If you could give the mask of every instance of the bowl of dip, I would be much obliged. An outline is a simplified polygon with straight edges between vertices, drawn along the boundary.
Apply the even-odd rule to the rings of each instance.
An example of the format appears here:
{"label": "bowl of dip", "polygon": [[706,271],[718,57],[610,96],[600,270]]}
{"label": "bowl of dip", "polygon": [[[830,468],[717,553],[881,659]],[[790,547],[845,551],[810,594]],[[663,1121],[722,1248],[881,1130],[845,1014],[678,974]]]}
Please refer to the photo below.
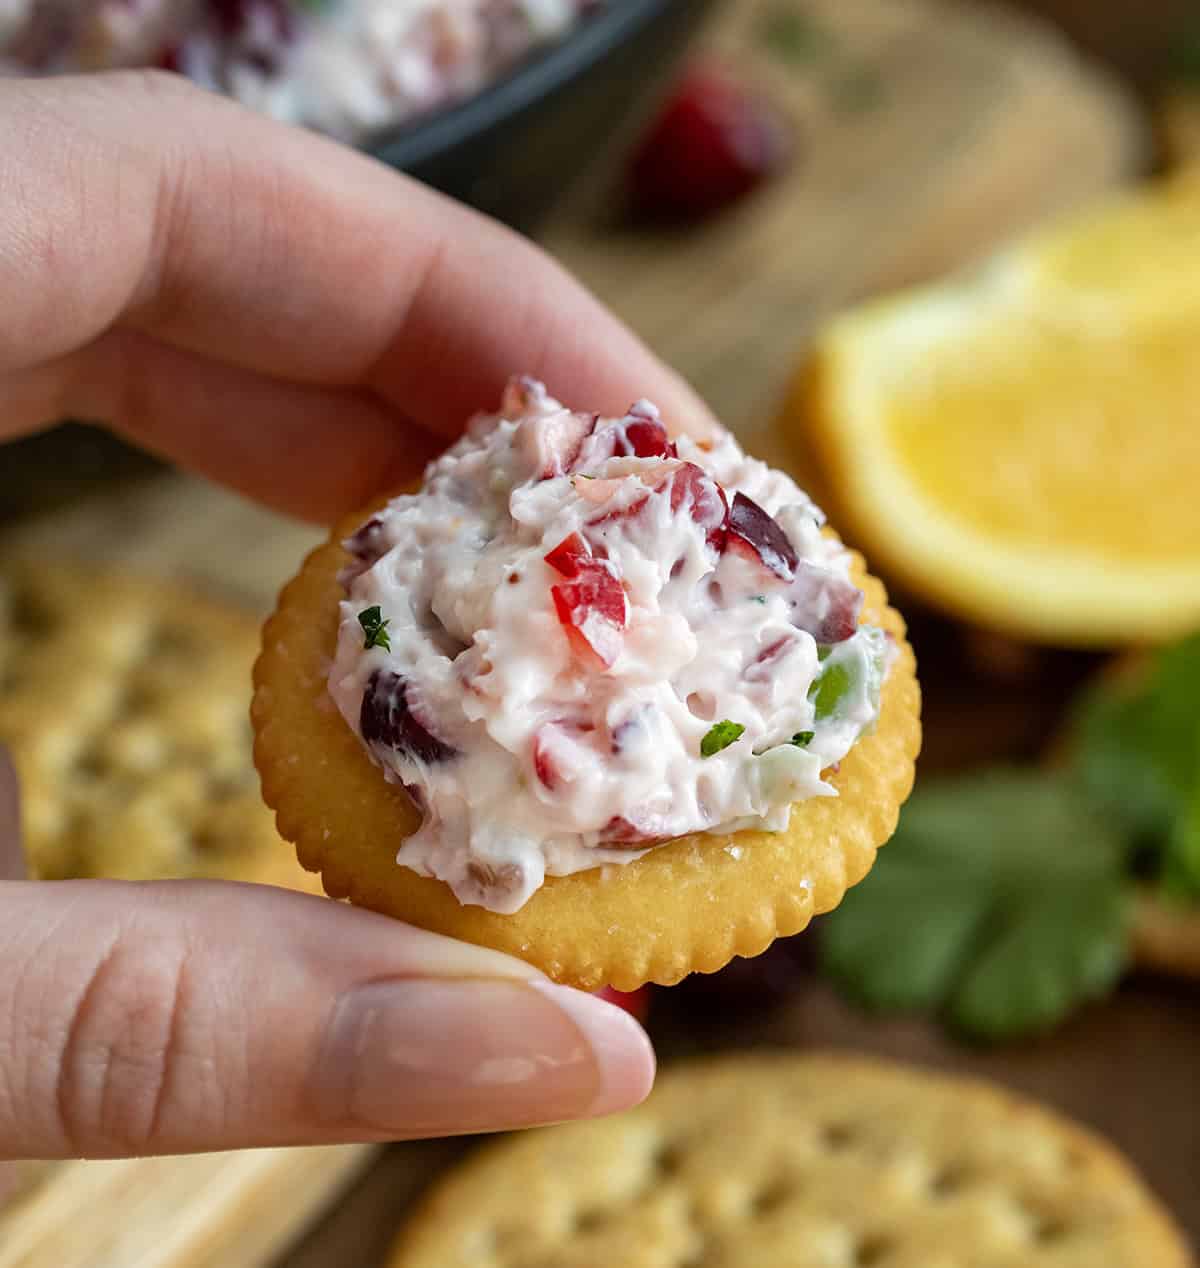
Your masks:
{"label": "bowl of dip", "polygon": [[0,0],[0,74],[47,74],[127,67],[156,67],[177,72],[271,116],[327,133],[509,222],[527,226],[552,204],[576,172],[649,102],[708,6],[707,0]]}

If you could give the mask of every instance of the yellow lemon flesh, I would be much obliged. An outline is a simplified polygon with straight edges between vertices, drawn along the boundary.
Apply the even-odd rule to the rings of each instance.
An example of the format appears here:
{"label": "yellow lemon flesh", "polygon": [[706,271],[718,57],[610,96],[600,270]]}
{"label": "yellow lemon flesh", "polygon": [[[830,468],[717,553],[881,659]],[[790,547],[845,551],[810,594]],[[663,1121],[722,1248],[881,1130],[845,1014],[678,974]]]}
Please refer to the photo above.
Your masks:
{"label": "yellow lemon flesh", "polygon": [[853,311],[825,328],[802,383],[799,407],[844,530],[883,568],[915,591],[966,617],[1016,634],[1056,643],[1099,645],[1170,637],[1200,624],[1200,176],[1192,174],[1116,201],[1017,243],[970,273]]}

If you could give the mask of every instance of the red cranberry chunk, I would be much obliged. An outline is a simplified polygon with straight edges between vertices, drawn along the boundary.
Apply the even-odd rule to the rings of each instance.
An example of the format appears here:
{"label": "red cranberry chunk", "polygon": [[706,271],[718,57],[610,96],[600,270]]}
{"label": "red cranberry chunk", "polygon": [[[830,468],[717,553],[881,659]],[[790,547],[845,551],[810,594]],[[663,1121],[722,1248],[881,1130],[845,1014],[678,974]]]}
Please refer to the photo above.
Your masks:
{"label": "red cranberry chunk", "polygon": [[642,826],[623,816],[614,816],[605,825],[601,831],[602,843],[606,848],[615,849],[627,848],[640,849],[656,838],[648,825]]}
{"label": "red cranberry chunk", "polygon": [[695,464],[685,462],[672,479],[670,499],[672,512],[685,511],[707,531],[708,544],[718,552],[723,549],[729,511],[725,493],[720,485]]}
{"label": "red cranberry chunk", "polygon": [[400,675],[390,670],[378,669],[371,675],[364,693],[360,713],[360,733],[367,744],[380,746],[397,752],[415,761],[428,764],[440,763],[457,756],[457,751],[436,737],[413,711],[411,683]]}
{"label": "red cranberry chunk", "polygon": [[619,992],[610,987],[605,987],[596,992],[597,996],[623,1009],[640,1022],[645,1022],[650,1010],[650,986],[643,986],[631,993]]}
{"label": "red cranberry chunk", "polygon": [[579,737],[595,731],[591,722],[562,719],[547,723],[539,728],[535,735],[533,743],[533,759],[536,775],[547,789],[554,790],[569,780],[571,768],[579,757],[578,746]]}
{"label": "red cranberry chunk", "polygon": [[578,448],[570,467],[572,472],[591,472],[613,457],[677,457],[676,448],[669,438],[665,427],[658,418],[635,406],[626,418],[610,420],[595,427]]}
{"label": "red cranberry chunk", "polygon": [[634,456],[641,457],[676,457],[675,445],[670,441],[665,428],[661,422],[656,419],[635,418],[625,421],[624,430],[626,443]]}
{"label": "red cranberry chunk", "polygon": [[519,435],[522,446],[529,460],[538,472],[540,479],[547,479],[562,475],[571,470],[585,440],[592,433],[596,418],[563,410],[554,414],[533,419],[522,424]]}
{"label": "red cranberry chunk", "polygon": [[561,542],[544,557],[547,564],[561,575],[568,578],[576,578],[592,557],[592,549],[579,533],[573,533]]}
{"label": "red cranberry chunk", "polygon": [[755,659],[745,670],[744,677],[749,681],[770,681],[779,661],[798,641],[795,635],[786,635],[773,641],[759,652]]}
{"label": "red cranberry chunk", "polygon": [[345,549],[355,558],[369,567],[378,561],[390,548],[384,530],[383,521],[378,517],[372,517],[357,530],[354,535],[344,542]]}
{"label": "red cranberry chunk", "polygon": [[621,650],[621,633],[628,621],[628,601],[624,589],[611,564],[604,560],[590,559],[582,562],[577,579],[550,588],[558,617],[574,646],[587,660],[592,658],[604,668],[612,667]]}
{"label": "red cranberry chunk", "polygon": [[746,90],[726,72],[712,66],[696,68],[686,75],[634,154],[629,167],[628,184],[635,212],[648,219],[694,220],[708,216],[747,195],[783,166],[791,147],[788,129],[779,113],[766,102]]}
{"label": "red cranberry chunk", "polygon": [[799,567],[788,594],[791,621],[798,628],[809,632],[818,644],[830,644],[842,642],[855,635],[864,598],[863,593],[846,580],[805,563]]}
{"label": "red cranberry chunk", "polygon": [[739,546],[744,544],[765,568],[782,579],[791,581],[798,565],[798,560],[794,549],[781,527],[763,508],[739,491],[730,509],[728,520],[728,541]]}

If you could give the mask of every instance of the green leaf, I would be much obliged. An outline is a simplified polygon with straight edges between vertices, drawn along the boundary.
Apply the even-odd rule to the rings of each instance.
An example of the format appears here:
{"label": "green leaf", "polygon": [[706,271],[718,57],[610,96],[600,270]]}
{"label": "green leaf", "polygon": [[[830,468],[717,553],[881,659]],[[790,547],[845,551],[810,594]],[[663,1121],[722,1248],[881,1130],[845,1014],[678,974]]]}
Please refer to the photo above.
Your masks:
{"label": "green leaf", "polygon": [[795,734],[791,739],[790,743],[798,747],[805,747],[812,742],[815,736],[814,731],[802,731]]}
{"label": "green leaf", "polygon": [[1085,699],[1075,718],[1073,766],[1087,795],[1125,834],[1131,855],[1136,851],[1149,861],[1149,871],[1172,893],[1183,898],[1200,899],[1200,634],[1159,653],[1143,675],[1099,684]]}
{"label": "green leaf", "polygon": [[358,613],[358,621],[364,632],[364,649],[379,647],[390,651],[390,637],[386,631],[390,621],[383,618],[380,606],[372,606]]}
{"label": "green leaf", "polygon": [[871,1008],[941,1010],[959,1028],[980,1038],[998,1039],[1049,1026],[1115,982],[1126,960],[1126,886],[1117,836],[1094,813],[1069,777],[1001,770],[925,785],[903,811],[899,828],[869,875],[823,923],[822,963],[841,987]]}
{"label": "green leaf", "polygon": [[745,730],[745,726],[726,719],[715,724],[703,738],[701,742],[701,756],[707,758],[712,756],[733,744],[741,737]]}

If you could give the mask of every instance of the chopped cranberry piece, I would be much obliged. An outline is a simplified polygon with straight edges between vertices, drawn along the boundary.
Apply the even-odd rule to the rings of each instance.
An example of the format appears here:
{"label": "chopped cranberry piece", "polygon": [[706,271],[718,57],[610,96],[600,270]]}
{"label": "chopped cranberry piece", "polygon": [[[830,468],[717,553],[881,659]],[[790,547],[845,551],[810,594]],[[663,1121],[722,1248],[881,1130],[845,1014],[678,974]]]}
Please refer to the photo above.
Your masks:
{"label": "chopped cranberry piece", "polygon": [[552,790],[558,788],[566,779],[576,756],[573,750],[577,737],[593,732],[595,727],[587,721],[557,720],[541,726],[535,735],[533,743],[533,760],[536,774],[546,788]]}
{"label": "chopped cranberry piece", "polygon": [[386,539],[382,518],[376,516],[367,521],[348,539],[343,543],[346,550],[358,560],[370,566],[379,560],[391,548]]}
{"label": "chopped cranberry piece", "polygon": [[806,563],[799,567],[788,594],[791,624],[810,633],[819,644],[835,644],[852,637],[858,628],[858,620],[864,598],[863,593],[847,580]]}
{"label": "chopped cranberry piece", "polygon": [[593,558],[592,548],[579,533],[572,533],[561,542],[544,557],[547,564],[564,577],[575,578]]}
{"label": "chopped cranberry piece", "polygon": [[625,847],[633,849],[640,849],[655,838],[651,831],[636,824],[625,816],[614,816],[605,825],[601,831],[602,844],[607,848],[618,849]]}
{"label": "chopped cranberry piece", "polygon": [[753,556],[772,573],[784,580],[791,580],[799,563],[794,548],[777,522],[753,500],[738,492],[730,509],[728,520],[728,544]]}
{"label": "chopped cranberry piece", "polygon": [[580,570],[576,578],[565,584],[550,587],[558,617],[577,651],[605,668],[611,667],[621,651],[621,633],[628,621],[628,599],[613,566],[606,560],[592,558],[579,561]]}
{"label": "chopped cranberry piece", "polygon": [[517,435],[523,451],[543,480],[559,476],[571,470],[585,439],[591,434],[595,424],[595,416],[581,415],[564,409],[556,413],[534,417],[521,424]]}
{"label": "chopped cranberry piece", "polygon": [[656,412],[640,402],[632,407],[626,418],[609,420],[593,429],[580,445],[572,462],[572,471],[591,471],[613,457],[677,457],[676,448]]}
{"label": "chopped cranberry piece", "polygon": [[693,463],[685,462],[673,478],[670,497],[671,509],[676,512],[685,509],[697,523],[707,530],[707,543],[718,552],[723,550],[729,511],[725,493],[719,484]]}
{"label": "chopped cranberry piece", "polygon": [[633,419],[625,424],[624,431],[626,441],[634,456],[641,457],[677,457],[674,444],[670,441],[665,428],[661,422],[656,419]]}
{"label": "chopped cranberry piece", "polygon": [[686,75],[634,153],[627,174],[634,210],[644,217],[660,220],[695,220],[710,215],[748,194],[781,168],[791,148],[789,132],[781,115],[767,102],[748,92],[724,70],[709,66],[696,68]]}
{"label": "chopped cranberry piece", "polygon": [[370,676],[363,698],[360,713],[360,732],[365,742],[393,750],[415,761],[430,764],[442,762],[457,756],[457,751],[436,737],[416,715],[412,707],[412,683],[391,670],[378,669]]}
{"label": "chopped cranberry piece", "polygon": [[775,664],[797,641],[795,635],[786,635],[775,640],[758,653],[754,661],[747,667],[744,676],[748,681],[760,681],[769,680]]}
{"label": "chopped cranberry piece", "polygon": [[649,986],[642,986],[632,993],[619,992],[610,987],[605,987],[594,993],[599,997],[631,1014],[638,1021],[644,1023],[649,1015],[651,994]]}

